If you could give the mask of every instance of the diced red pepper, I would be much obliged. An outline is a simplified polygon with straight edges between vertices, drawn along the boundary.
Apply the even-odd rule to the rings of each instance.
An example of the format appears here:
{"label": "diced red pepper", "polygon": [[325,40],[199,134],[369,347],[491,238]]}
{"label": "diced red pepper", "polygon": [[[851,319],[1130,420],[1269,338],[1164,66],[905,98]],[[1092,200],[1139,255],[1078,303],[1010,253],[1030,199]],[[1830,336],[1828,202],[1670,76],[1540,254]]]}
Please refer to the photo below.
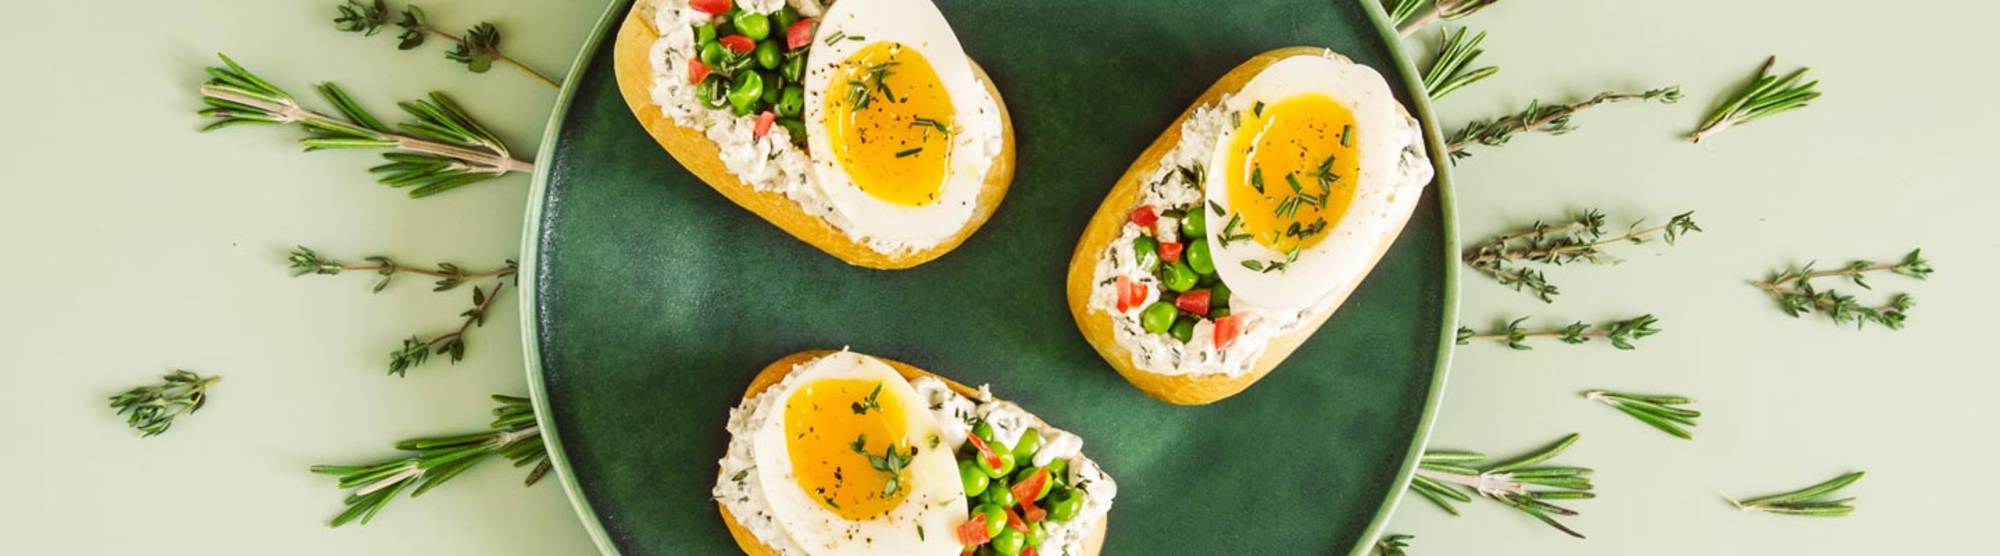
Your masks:
{"label": "diced red pepper", "polygon": [[1041,493],[1049,477],[1047,468],[1041,468],[1027,478],[1014,484],[1011,488],[1016,500],[1021,502],[1025,505],[1030,505]]}
{"label": "diced red pepper", "polygon": [[1034,546],[1030,545],[1025,546],[1019,556],[1039,556]]}
{"label": "diced red pepper", "polygon": [[689,73],[690,83],[700,84],[712,71],[705,63],[700,61],[698,57],[692,57],[689,63]]}
{"label": "diced red pepper", "polygon": [[985,514],[978,514],[957,529],[958,539],[961,545],[969,547],[983,545],[991,540],[988,534]]}
{"label": "diced red pepper", "polygon": [[775,113],[767,110],[760,114],[753,129],[753,138],[763,138],[769,131],[775,121],[776,117]]}
{"label": "diced red pepper", "polygon": [[1047,511],[1039,508],[1033,504],[1033,500],[1024,500],[1020,502],[1023,507],[1023,514],[1028,522],[1033,523],[1038,523],[1044,521],[1047,516]]}
{"label": "diced red pepper", "polygon": [[732,0],[689,0],[688,5],[695,10],[710,14],[721,15],[729,11]]}
{"label": "diced red pepper", "polygon": [[989,466],[994,469],[999,469],[1005,464],[986,443],[975,435],[968,435],[968,439],[985,459]]}
{"label": "diced red pepper", "polygon": [[1159,254],[1162,261],[1169,263],[1177,262],[1181,260],[1185,245],[1181,243],[1173,242],[1168,243],[1163,243],[1159,245]]}
{"label": "diced red pepper", "polygon": [[733,34],[719,39],[718,40],[722,45],[736,52],[750,52],[755,49],[756,41],[744,35],[738,34]]}
{"label": "diced red pepper", "polygon": [[1214,340],[1218,349],[1226,349],[1242,334],[1244,323],[1248,316],[1244,314],[1232,314],[1216,321],[1214,329]]}
{"label": "diced red pepper", "polygon": [[792,24],[787,30],[787,45],[789,50],[795,50],[809,46],[812,42],[816,29],[816,19],[800,19]]}
{"label": "diced red pepper", "polygon": [[1175,301],[1175,306],[1180,309],[1198,315],[1208,315],[1210,306],[1212,290],[1207,289],[1200,289],[1186,292],[1180,295]]}
{"label": "diced red pepper", "polygon": [[1010,508],[1005,508],[1004,511],[1008,519],[1007,526],[1025,535],[1029,532],[1029,528],[1026,522]]}
{"label": "diced red pepper", "polygon": [[1136,281],[1127,276],[1119,276],[1115,284],[1117,296],[1117,311],[1124,312],[1141,305],[1150,291],[1147,285]]}
{"label": "diced red pepper", "polygon": [[1133,211],[1128,217],[1128,221],[1138,225],[1149,233],[1158,220],[1158,216],[1150,206],[1143,206]]}

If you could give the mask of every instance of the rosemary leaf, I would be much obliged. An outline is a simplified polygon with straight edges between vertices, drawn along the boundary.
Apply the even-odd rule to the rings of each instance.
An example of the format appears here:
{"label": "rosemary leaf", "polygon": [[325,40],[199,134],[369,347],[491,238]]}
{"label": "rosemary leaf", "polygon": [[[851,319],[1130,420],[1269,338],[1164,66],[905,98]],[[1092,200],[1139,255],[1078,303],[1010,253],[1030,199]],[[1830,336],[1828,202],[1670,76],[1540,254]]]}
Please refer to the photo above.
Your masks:
{"label": "rosemary leaf", "polygon": [[513,461],[515,467],[535,465],[523,483],[530,486],[539,481],[552,468],[529,399],[495,394],[492,399],[502,405],[494,411],[529,415],[527,419],[517,419],[504,426],[493,426],[486,432],[408,440],[396,444],[396,449],[413,453],[404,457],[367,465],[318,465],[311,468],[313,473],[339,477],[339,488],[356,490],[343,501],[349,507],[330,522],[330,526],[337,527],[356,521],[365,525],[387,504],[413,485],[412,498],[439,486],[477,465],[497,456]]}
{"label": "rosemary leaf", "polygon": [[1534,467],[1555,457],[1578,441],[1580,437],[1573,434],[1549,446],[1507,462],[1479,466],[1487,460],[1481,453],[1429,451],[1420,459],[1420,466],[1410,485],[1411,489],[1454,515],[1459,515],[1454,503],[1470,503],[1473,494],[1504,503],[1568,535],[1583,539],[1582,534],[1556,520],[1556,516],[1578,516],[1574,510],[1552,504],[1547,500],[1577,500],[1594,498],[1594,484],[1586,477],[1593,473],[1592,469],[1568,466]]}
{"label": "rosemary leaf", "polygon": [[1440,43],[1435,59],[1423,76],[1424,87],[1432,99],[1440,99],[1459,89],[1497,74],[1500,69],[1491,66],[1476,68],[1470,67],[1484,51],[1478,48],[1488,34],[1482,31],[1468,41],[1465,37],[1466,29],[1462,27],[1454,31],[1446,27],[1440,30]]}
{"label": "rosemary leaf", "polygon": [[1746,500],[1741,502],[1725,497],[1732,505],[1744,511],[1813,517],[1843,517],[1852,513],[1854,509],[1850,504],[1854,498],[1825,500],[1830,496],[1860,480],[1865,474],[1857,471],[1845,474],[1821,483],[1795,491]]}
{"label": "rosemary leaf", "polygon": [[1777,59],[1772,55],[1760,67],[1756,76],[1716,109],[1688,138],[1698,145],[1708,138],[1731,128],[1772,115],[1805,107],[1811,101],[1820,97],[1821,93],[1816,90],[1817,81],[1802,82],[1809,68],[1801,68],[1781,78],[1771,72]]}

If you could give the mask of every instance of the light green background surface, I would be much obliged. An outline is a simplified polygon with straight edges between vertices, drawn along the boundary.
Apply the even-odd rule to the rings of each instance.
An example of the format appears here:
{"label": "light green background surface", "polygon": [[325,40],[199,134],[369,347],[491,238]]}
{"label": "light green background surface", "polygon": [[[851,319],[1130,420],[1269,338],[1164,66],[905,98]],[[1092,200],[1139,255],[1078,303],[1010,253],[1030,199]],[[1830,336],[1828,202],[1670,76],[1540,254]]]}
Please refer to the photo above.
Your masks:
{"label": "light green background surface", "polygon": [[[1679,245],[1623,248],[1624,265],[1551,270],[1566,294],[1549,306],[1467,273],[1462,318],[1480,328],[1527,313],[1544,325],[1657,313],[1667,330],[1632,352],[1554,345],[1519,354],[1488,344],[1460,348],[1435,436],[1436,446],[1509,453],[1581,431],[1585,440],[1560,461],[1598,468],[1601,499],[1575,503],[1589,541],[1571,541],[1497,504],[1477,503],[1455,520],[1418,499],[1407,500],[1388,531],[1418,535],[1414,554],[1789,554],[1969,553],[1988,549],[2000,490],[1978,470],[1998,456],[1995,364],[1977,354],[1998,304],[1987,288],[2000,266],[2000,243],[1985,229],[1996,194],[1984,167],[2000,123],[1984,23],[2000,15],[1995,4],[1958,0],[1902,8],[1871,2],[1693,0],[1664,3],[1510,1],[1473,18],[1501,75],[1438,103],[1448,127],[1543,99],[1681,83],[1690,97],[1678,106],[1611,106],[1578,117],[1579,132],[1560,138],[1528,136],[1459,164],[1461,226],[1470,241],[1574,208],[1600,207],[1618,221],[1694,210],[1707,231]],[[0,413],[11,426],[0,461],[0,551],[12,554],[184,553],[395,554],[581,554],[592,548],[557,485],[520,489],[521,472],[493,465],[416,500],[397,500],[370,526],[327,530],[343,493],[306,466],[388,458],[393,440],[483,427],[488,393],[524,394],[515,302],[504,300],[457,367],[438,362],[402,380],[381,376],[386,352],[406,335],[448,331],[468,294],[432,294],[415,278],[370,297],[365,276],[287,278],[281,259],[293,243],[352,259],[382,253],[413,263],[444,259],[482,268],[516,254],[527,182],[521,175],[414,203],[363,178],[373,154],[297,154],[292,131],[253,129],[195,135],[199,71],[221,50],[302,96],[315,81],[336,80],[379,113],[433,88],[448,91],[523,153],[532,153],[555,91],[503,68],[475,76],[442,59],[443,44],[399,53],[388,35],[365,39],[331,30],[332,0],[23,3],[0,44],[6,77],[0,151],[10,175],[0,206],[0,366],[7,394]],[[1790,321],[1743,282],[1790,262],[1894,257],[1920,245],[1940,270],[1928,283],[1879,278],[1878,289],[1916,294],[1909,330],[1850,332],[1816,320]],[[604,4],[593,0],[431,0],[422,3],[442,27],[499,23],[507,51],[548,72],[563,72]],[[1701,148],[1678,140],[1724,88],[1740,83],[1769,52],[1814,68],[1829,94],[1814,107],[1724,134]],[[211,406],[162,437],[139,441],[103,405],[103,397],[179,366],[224,377]],[[1736,514],[1715,496],[1800,487],[1851,469],[1866,469],[1856,516],[1840,521]],[[1695,442],[1680,442],[1575,396],[1589,387],[1693,395],[1706,413]]]}

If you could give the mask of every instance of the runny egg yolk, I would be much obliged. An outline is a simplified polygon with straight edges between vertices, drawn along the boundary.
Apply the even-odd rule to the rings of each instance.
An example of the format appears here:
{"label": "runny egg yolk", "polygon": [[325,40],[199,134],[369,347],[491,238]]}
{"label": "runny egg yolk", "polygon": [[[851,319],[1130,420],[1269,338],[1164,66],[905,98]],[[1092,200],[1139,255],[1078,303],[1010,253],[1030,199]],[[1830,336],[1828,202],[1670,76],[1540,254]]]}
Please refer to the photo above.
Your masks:
{"label": "runny egg yolk", "polygon": [[[906,499],[910,490],[899,485],[907,480],[906,473],[891,474],[872,465],[870,456],[885,457],[891,448],[901,457],[913,456],[912,447],[905,437],[907,431],[906,408],[898,397],[881,395],[882,382],[857,379],[825,379],[803,386],[787,400],[784,420],[788,452],[794,467],[797,484],[825,507],[841,517],[861,521],[885,514]],[[900,487],[890,489],[890,479],[895,478]]]}
{"label": "runny egg yolk", "polygon": [[949,96],[931,64],[916,50],[894,42],[879,42],[864,47],[835,68],[826,96],[824,117],[832,152],[854,183],[865,192],[884,201],[904,206],[922,206],[937,200],[948,176],[954,108]]}
{"label": "runny egg yolk", "polygon": [[1351,111],[1325,94],[1309,93],[1292,96],[1272,105],[1259,101],[1237,116],[1239,124],[1228,147],[1225,182],[1229,201],[1238,224],[1224,233],[1247,235],[1280,254],[1308,248],[1320,242],[1339,221],[1352,199],[1359,161],[1358,134]]}

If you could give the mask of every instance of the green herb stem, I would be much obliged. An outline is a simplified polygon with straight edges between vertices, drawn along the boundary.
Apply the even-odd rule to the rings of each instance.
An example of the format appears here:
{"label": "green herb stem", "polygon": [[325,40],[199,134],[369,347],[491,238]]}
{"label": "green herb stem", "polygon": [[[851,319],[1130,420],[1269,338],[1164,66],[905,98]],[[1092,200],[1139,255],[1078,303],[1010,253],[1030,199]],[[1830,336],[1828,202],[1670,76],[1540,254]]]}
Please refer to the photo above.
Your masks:
{"label": "green herb stem", "polygon": [[1796,318],[1811,313],[1823,314],[1838,324],[1855,323],[1858,329],[1869,323],[1876,323],[1893,330],[1902,328],[1906,321],[1907,311],[1916,304],[1909,294],[1894,294],[1886,304],[1876,307],[1865,307],[1854,297],[1833,289],[1820,289],[1811,282],[1816,279],[1842,278],[1864,289],[1873,289],[1866,279],[1869,274],[1887,272],[1920,280],[1926,279],[1934,270],[1918,249],[1910,252],[1897,264],[1880,264],[1864,260],[1853,261],[1840,269],[1816,271],[1812,263],[1774,273],[1768,279],[1750,283],[1771,296],[1787,314]]}
{"label": "green herb stem", "polygon": [[1457,337],[1457,345],[1466,345],[1478,341],[1501,341],[1512,349],[1522,351],[1533,350],[1526,340],[1541,338],[1554,338],[1568,344],[1580,344],[1599,339],[1606,340],[1619,350],[1634,350],[1633,341],[1661,332],[1655,326],[1659,320],[1652,315],[1648,314],[1630,319],[1606,323],[1596,327],[1579,321],[1556,330],[1530,331],[1520,325],[1530,317],[1521,317],[1510,322],[1497,332],[1481,334],[1468,327],[1460,327]]}
{"label": "green herb stem", "polygon": [[[1440,20],[1455,20],[1469,16],[1496,3],[1499,0],[1435,0],[1429,9],[1419,13],[1414,10],[1418,2],[1412,1],[1400,1],[1392,9],[1392,16],[1399,25],[1398,31],[1401,36],[1407,37]],[[1394,17],[1399,13],[1402,17]]]}
{"label": "green herb stem", "polygon": [[1579,515],[1573,510],[1553,504],[1548,500],[1573,500],[1594,498],[1594,486],[1588,477],[1595,472],[1587,468],[1560,466],[1541,466],[1577,442],[1581,436],[1573,434],[1549,446],[1512,460],[1480,466],[1489,459],[1483,454],[1471,452],[1431,451],[1424,455],[1410,486],[1412,490],[1454,515],[1459,515],[1455,503],[1469,503],[1474,495],[1504,503],[1570,536],[1584,538],[1582,534],[1558,521],[1558,517]]}
{"label": "green herb stem", "polygon": [[[454,43],[455,49],[447,54],[447,58],[465,65],[474,73],[486,73],[494,60],[505,63],[553,88],[561,88],[559,82],[502,53],[499,48],[500,36],[494,24],[482,22],[476,25],[462,37],[442,31],[431,25],[425,12],[419,6],[409,5],[401,13],[402,20],[395,24],[404,29],[399,38],[398,50],[412,50],[422,45],[426,37],[435,36]],[[383,0],[364,3],[359,0],[348,0],[345,5],[336,6],[340,16],[334,20],[336,29],[371,36],[379,32],[382,26],[389,24],[389,11]]]}
{"label": "green herb stem", "polygon": [[1693,434],[1686,428],[1696,426],[1695,420],[1702,415],[1699,411],[1678,407],[1694,402],[1690,399],[1678,396],[1639,395],[1597,390],[1582,393],[1585,399],[1601,402],[1661,431],[1680,438],[1692,440]]}
{"label": "green herb stem", "polygon": [[166,433],[178,418],[192,414],[206,405],[208,389],[219,381],[220,377],[205,378],[187,370],[175,370],[163,377],[162,384],[136,387],[110,398],[110,405],[118,415],[128,414],[127,426],[143,433],[142,437],[150,437]]}
{"label": "green herb stem", "polygon": [[1576,263],[1609,264],[1619,261],[1605,253],[1605,248],[1620,243],[1646,243],[1658,238],[1673,246],[1683,234],[1702,231],[1689,212],[1676,215],[1660,226],[1642,227],[1644,220],[1635,222],[1621,235],[1607,237],[1605,215],[1596,209],[1579,212],[1570,222],[1559,224],[1536,223],[1523,231],[1501,236],[1468,250],[1463,257],[1464,262],[1479,272],[1519,291],[1529,292],[1545,302],[1552,302],[1559,291],[1541,271],[1527,266],[1531,264],[1558,266]]}
{"label": "green herb stem", "polygon": [[1604,104],[1632,101],[1655,101],[1667,104],[1678,102],[1682,96],[1679,88],[1675,86],[1633,93],[1603,92],[1589,99],[1571,104],[1545,104],[1534,100],[1522,112],[1490,120],[1480,120],[1469,123],[1447,139],[1447,151],[1455,160],[1473,155],[1468,149],[1476,145],[1495,147],[1504,146],[1518,133],[1543,133],[1551,135],[1564,135],[1576,129],[1570,122],[1575,114]]}
{"label": "green herb stem", "polygon": [[330,526],[338,527],[357,520],[365,525],[389,502],[408,489],[413,498],[441,485],[471,468],[497,455],[513,461],[515,467],[534,466],[524,481],[525,485],[534,485],[552,469],[540,430],[535,421],[532,405],[526,398],[496,395],[492,399],[501,404],[493,413],[503,416],[483,432],[408,440],[395,444],[396,449],[414,453],[405,457],[365,465],[318,465],[311,468],[311,472],[339,477],[339,488],[354,490],[344,501],[348,508],[330,522]]}
{"label": "green herb stem", "polygon": [[1724,498],[1737,508],[1744,511],[1810,517],[1844,517],[1853,513],[1852,498],[1827,499],[1841,490],[1855,483],[1864,476],[1865,472],[1851,472],[1806,488],[1785,493],[1739,501],[1725,495]]}
{"label": "green herb stem", "polygon": [[1809,68],[1801,68],[1781,78],[1771,72],[1777,59],[1772,55],[1762,65],[1754,78],[1714,111],[1689,138],[1693,143],[1700,144],[1708,138],[1736,126],[1769,116],[1805,107],[1812,101],[1820,97],[1821,93],[1815,90],[1818,81],[1802,82]]}

